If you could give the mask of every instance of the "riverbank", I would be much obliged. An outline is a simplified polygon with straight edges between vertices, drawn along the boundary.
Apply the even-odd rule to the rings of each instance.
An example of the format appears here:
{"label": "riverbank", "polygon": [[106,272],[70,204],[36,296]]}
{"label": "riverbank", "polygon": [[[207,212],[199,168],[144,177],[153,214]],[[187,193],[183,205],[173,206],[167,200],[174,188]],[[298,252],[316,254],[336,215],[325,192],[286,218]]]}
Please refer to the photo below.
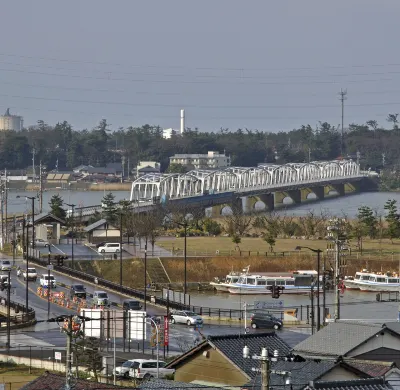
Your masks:
{"label": "riverbank", "polygon": [[[299,253],[286,256],[267,257],[263,256],[250,256],[236,257],[232,256],[196,257],[188,257],[186,266],[187,270],[187,281],[191,288],[195,290],[202,289],[201,284],[210,282],[216,277],[223,278],[232,271],[240,272],[249,265],[251,273],[274,272],[287,272],[297,270],[317,269],[317,257],[306,253]],[[157,284],[159,288],[164,284],[170,284],[182,285],[184,278],[185,266],[183,257],[160,258],[148,258],[147,271],[147,282]],[[399,266],[398,257],[384,256],[380,258],[372,258],[367,256],[359,257],[351,255],[346,257],[346,275],[353,275],[361,269],[368,268],[373,271],[398,272]],[[120,271],[120,260],[75,261],[76,267],[80,270],[114,282],[119,283]],[[142,289],[144,285],[144,259],[131,259],[122,261],[123,285],[134,288]],[[160,269],[153,268],[155,262],[160,265],[160,261],[170,281],[166,280],[161,282]],[[334,260],[323,256],[320,260],[325,261],[326,269],[331,269]]]}

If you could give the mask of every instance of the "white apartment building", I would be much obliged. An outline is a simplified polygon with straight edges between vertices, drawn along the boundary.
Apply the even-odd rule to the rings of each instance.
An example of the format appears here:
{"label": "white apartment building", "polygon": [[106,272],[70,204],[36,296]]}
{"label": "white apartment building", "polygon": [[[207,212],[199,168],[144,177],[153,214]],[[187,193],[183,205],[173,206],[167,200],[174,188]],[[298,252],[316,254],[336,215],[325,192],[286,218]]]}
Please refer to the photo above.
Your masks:
{"label": "white apartment building", "polygon": [[197,169],[214,169],[225,168],[231,165],[231,161],[230,157],[225,155],[225,153],[221,154],[216,151],[208,151],[208,154],[176,154],[170,158],[170,164],[180,164],[189,168],[190,169],[194,168]]}

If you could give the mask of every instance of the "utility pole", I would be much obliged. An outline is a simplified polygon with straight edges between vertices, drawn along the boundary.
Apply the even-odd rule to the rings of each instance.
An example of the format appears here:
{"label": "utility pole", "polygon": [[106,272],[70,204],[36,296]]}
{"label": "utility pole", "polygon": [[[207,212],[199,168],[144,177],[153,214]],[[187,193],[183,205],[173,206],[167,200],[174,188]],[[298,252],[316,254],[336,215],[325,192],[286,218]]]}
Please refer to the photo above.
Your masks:
{"label": "utility pole", "polygon": [[10,325],[10,303],[11,283],[11,271],[8,271],[7,291],[7,351],[11,350],[10,349],[10,333],[11,329]]}
{"label": "utility pole", "polygon": [[33,183],[37,182],[36,181],[35,164],[35,155],[36,151],[34,147],[33,146],[32,153],[32,161],[33,165],[32,169],[33,177]]}
{"label": "utility pole", "polygon": [[4,242],[4,188],[2,183],[1,188],[1,200],[0,198],[1,206],[1,244],[1,248],[3,248]]}
{"label": "utility pole", "polygon": [[262,348],[261,357],[261,390],[269,390],[269,365],[268,352],[266,348]]}
{"label": "utility pole", "polygon": [[7,225],[8,219],[8,197],[7,178],[7,169],[5,169],[5,173],[4,190],[5,208],[5,242],[8,243],[8,229]]}
{"label": "utility pole", "polygon": [[13,219],[13,266],[15,265],[16,255],[16,217],[14,214]]}
{"label": "utility pole", "polygon": [[39,175],[39,212],[42,213],[43,209],[43,186],[42,169],[42,163],[40,160]]}
{"label": "utility pole", "polygon": [[68,321],[66,332],[67,336],[66,355],[66,377],[65,390],[71,390],[72,388],[72,326],[73,316],[69,314],[67,322]]}
{"label": "utility pole", "polygon": [[344,154],[344,101],[347,100],[346,94],[347,96],[347,90],[343,90],[342,88],[339,94],[340,96],[339,98],[341,102],[341,154],[342,158]]}
{"label": "utility pole", "polygon": [[343,219],[339,219],[335,218],[329,220],[329,226],[327,227],[328,233],[328,237],[334,242],[335,246],[335,254],[334,283],[335,295],[334,303],[335,307],[334,316],[335,321],[340,320],[340,294],[339,290],[340,286],[341,266],[341,256],[342,258],[341,250],[343,242],[346,240],[345,232],[344,230],[346,221]]}

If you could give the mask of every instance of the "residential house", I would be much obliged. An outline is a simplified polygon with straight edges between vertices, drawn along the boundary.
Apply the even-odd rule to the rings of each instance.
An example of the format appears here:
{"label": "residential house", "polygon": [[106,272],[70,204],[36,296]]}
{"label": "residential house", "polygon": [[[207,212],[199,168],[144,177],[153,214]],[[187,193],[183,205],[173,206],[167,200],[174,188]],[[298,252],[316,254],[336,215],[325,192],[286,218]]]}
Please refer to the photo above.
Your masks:
{"label": "residential house", "polygon": [[119,242],[120,238],[120,230],[108,223],[106,219],[100,219],[100,220],[84,228],[84,232],[86,232],[88,236],[88,242],[94,244],[102,242]]}
{"label": "residential house", "polygon": [[[176,369],[175,380],[188,383],[215,386],[241,386],[251,388],[259,385],[260,376],[253,369],[259,367],[259,360],[243,359],[243,347],[248,345],[251,355],[260,355],[262,347],[266,347],[269,353],[271,362],[270,366],[272,370],[291,372],[292,386],[294,390],[302,390],[310,381],[323,380],[341,380],[367,378],[389,374],[394,378],[400,378],[396,365],[392,362],[348,361],[340,358],[322,359],[304,358],[291,352],[292,348],[281,337],[273,333],[254,333],[239,335],[210,336],[200,344],[173,360],[166,367]],[[283,376],[271,373],[269,381],[277,386],[282,384]],[[278,351],[279,360],[274,361],[273,355],[275,350]]]}
{"label": "residential house", "polygon": [[400,323],[375,324],[345,321],[331,323],[312,336],[295,346],[294,353],[298,354],[304,357],[321,358],[333,358],[341,356],[347,358],[352,358],[366,360],[385,361],[394,362],[400,367]]}
{"label": "residential house", "polygon": [[222,169],[231,166],[231,161],[230,157],[225,155],[225,153],[221,154],[216,151],[208,151],[208,154],[176,154],[170,158],[170,164],[179,164],[184,166],[189,169]]}
{"label": "residential house", "polygon": [[[349,359],[340,359],[336,360],[305,359],[302,361],[295,362],[281,360],[271,364],[271,368],[278,371],[291,373],[291,386],[292,390],[303,390],[307,384],[322,381],[343,381],[347,380],[352,381],[362,378],[383,378],[389,382],[395,384],[395,388],[400,388],[400,383],[398,384],[400,377],[400,371],[393,362],[368,361]],[[256,376],[244,388],[258,388],[262,385],[260,376]],[[270,380],[271,386],[279,386],[282,382],[282,376],[275,375],[271,375]]]}
{"label": "residential house", "polygon": [[48,183],[53,183],[66,184],[75,179],[74,174],[74,172],[66,171],[64,172],[51,172],[47,174],[46,181]]}
{"label": "residential house", "polygon": [[160,173],[161,166],[160,163],[153,161],[140,161],[137,166],[136,169],[136,176],[137,178],[142,176],[146,174],[150,174],[154,173],[156,174]]}
{"label": "residential house", "polygon": [[104,167],[93,167],[89,166],[81,169],[81,173],[84,177],[84,180],[89,181],[94,181],[90,179],[96,176],[96,180],[108,181],[111,179],[121,180],[123,173],[122,163],[109,163]]}
{"label": "residential house", "polygon": [[[54,390],[64,390],[66,384],[65,375],[54,374],[47,372],[36,379],[25,385],[20,388],[20,390],[45,390],[49,389]],[[126,387],[118,386],[110,384],[102,383],[80,379],[73,378],[73,390],[109,390],[120,389],[131,390],[138,389],[134,386],[130,387]]]}

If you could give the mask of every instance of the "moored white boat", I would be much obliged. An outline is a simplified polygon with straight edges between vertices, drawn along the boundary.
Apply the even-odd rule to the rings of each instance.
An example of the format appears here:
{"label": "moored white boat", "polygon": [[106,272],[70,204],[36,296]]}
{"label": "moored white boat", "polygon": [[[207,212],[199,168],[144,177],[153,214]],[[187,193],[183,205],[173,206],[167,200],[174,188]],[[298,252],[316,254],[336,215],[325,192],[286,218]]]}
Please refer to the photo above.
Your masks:
{"label": "moored white boat", "polygon": [[[300,294],[309,293],[311,290],[311,286],[295,286],[295,277],[289,276],[272,276],[250,275],[241,275],[237,283],[230,285],[228,289],[229,293],[234,294],[247,295],[270,294],[269,287],[274,286],[284,287],[283,294]],[[315,286],[313,291],[317,292],[317,288]],[[320,286],[320,291],[322,291],[322,286]]]}
{"label": "moored white boat", "polygon": [[215,282],[210,282],[210,285],[213,286],[216,291],[221,292],[229,292],[229,288],[232,284],[237,283],[241,275],[247,275],[249,271],[249,266],[245,268],[244,268],[242,272],[242,273],[232,271],[227,275],[226,276],[224,281],[220,281],[219,278],[215,278]]}
{"label": "moored white boat", "polygon": [[400,291],[400,279],[398,274],[394,274],[390,272],[385,273],[377,272],[379,273],[370,272],[366,270],[361,271],[356,273],[353,279],[345,279],[344,282],[345,287],[349,289],[357,289],[368,292],[373,292]]}

